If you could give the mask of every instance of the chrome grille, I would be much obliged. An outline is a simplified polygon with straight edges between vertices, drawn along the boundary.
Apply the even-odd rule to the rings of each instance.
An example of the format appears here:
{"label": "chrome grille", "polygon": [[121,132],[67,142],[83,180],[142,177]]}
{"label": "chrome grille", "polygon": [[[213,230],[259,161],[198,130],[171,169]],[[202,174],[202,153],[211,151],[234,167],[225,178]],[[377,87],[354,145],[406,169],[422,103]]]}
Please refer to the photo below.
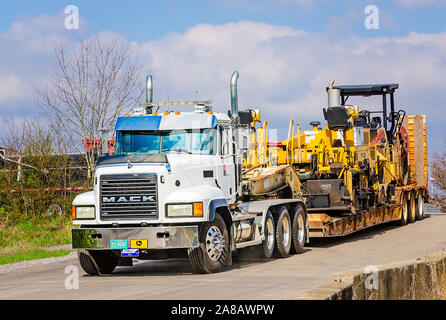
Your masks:
{"label": "chrome grille", "polygon": [[156,174],[121,174],[119,175],[102,175],[100,178],[100,201],[101,217],[105,219],[110,218],[158,218],[157,191],[157,178]]}

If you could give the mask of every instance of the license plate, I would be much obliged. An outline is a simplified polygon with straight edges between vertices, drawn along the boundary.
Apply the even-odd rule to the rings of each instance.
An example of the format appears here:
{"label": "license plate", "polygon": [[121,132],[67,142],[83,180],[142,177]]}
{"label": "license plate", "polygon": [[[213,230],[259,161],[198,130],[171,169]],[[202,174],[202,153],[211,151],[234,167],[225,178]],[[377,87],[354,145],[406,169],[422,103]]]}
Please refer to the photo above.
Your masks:
{"label": "license plate", "polygon": [[121,257],[138,257],[139,255],[139,249],[122,249],[121,252]]}
{"label": "license plate", "polygon": [[148,247],[148,241],[146,240],[130,240],[130,248],[137,249],[147,249]]}
{"label": "license plate", "polygon": [[128,242],[128,240],[120,239],[114,239],[110,240],[110,249],[127,249],[129,247]]}

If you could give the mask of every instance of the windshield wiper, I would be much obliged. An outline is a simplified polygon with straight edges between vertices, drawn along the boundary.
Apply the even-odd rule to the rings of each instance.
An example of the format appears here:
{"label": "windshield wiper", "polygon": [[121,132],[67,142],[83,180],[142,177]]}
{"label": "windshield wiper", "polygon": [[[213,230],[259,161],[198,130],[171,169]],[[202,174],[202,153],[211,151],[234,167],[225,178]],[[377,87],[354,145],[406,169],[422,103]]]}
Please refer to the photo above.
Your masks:
{"label": "windshield wiper", "polygon": [[163,149],[162,152],[167,152],[171,151],[180,152],[180,153],[185,152],[189,154],[193,154],[192,153],[190,150],[179,148],[175,148],[177,149]]}

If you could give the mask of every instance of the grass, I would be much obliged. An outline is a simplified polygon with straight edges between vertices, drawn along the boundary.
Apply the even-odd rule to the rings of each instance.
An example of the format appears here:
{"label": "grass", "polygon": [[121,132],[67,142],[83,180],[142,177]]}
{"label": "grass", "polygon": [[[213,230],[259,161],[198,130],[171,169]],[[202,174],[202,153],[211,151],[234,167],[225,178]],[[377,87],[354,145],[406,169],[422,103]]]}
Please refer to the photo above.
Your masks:
{"label": "grass", "polygon": [[71,252],[67,250],[46,251],[45,248],[67,244],[71,243],[71,228],[72,226],[70,217],[62,215],[60,216],[50,216],[30,218],[31,217],[23,217],[11,219],[6,216],[0,216],[0,264],[4,264],[14,262],[27,260],[61,256]]}
{"label": "grass", "polygon": [[69,250],[63,250],[47,251],[42,249],[38,249],[36,250],[29,251],[27,252],[14,254],[6,256],[0,256],[0,265],[2,265],[16,262],[30,260],[46,258],[53,257],[58,257],[67,255],[72,252]]}

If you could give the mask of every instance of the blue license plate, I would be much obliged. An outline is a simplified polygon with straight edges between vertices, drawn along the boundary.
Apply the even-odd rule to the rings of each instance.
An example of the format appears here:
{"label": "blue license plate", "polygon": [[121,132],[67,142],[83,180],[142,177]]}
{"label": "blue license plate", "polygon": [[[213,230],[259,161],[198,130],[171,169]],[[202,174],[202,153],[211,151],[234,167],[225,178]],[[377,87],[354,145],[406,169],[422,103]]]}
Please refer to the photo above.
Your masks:
{"label": "blue license plate", "polygon": [[122,249],[121,252],[121,257],[138,257],[139,255],[139,249]]}

